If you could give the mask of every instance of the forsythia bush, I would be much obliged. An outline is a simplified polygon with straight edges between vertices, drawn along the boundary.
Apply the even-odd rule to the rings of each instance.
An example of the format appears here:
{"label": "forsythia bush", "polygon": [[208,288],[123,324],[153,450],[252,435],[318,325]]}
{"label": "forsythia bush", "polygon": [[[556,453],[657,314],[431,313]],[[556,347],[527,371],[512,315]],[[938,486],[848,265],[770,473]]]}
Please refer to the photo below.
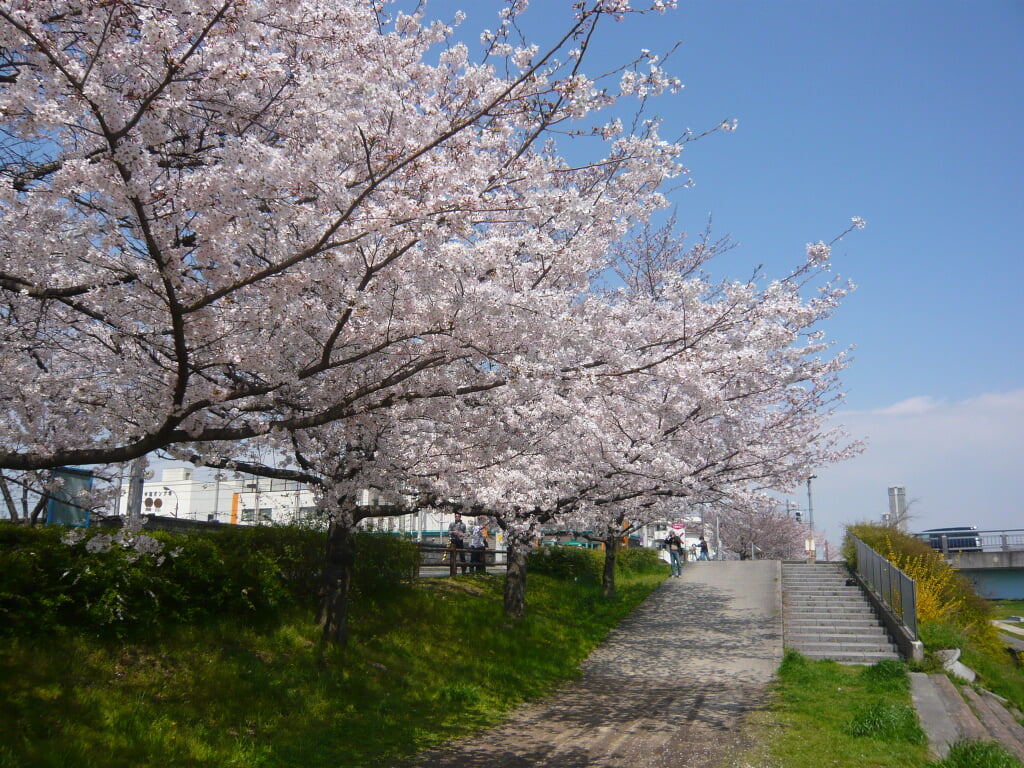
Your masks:
{"label": "forsythia bush", "polygon": [[947,563],[940,552],[936,550],[918,554],[914,554],[898,550],[894,547],[890,537],[887,536],[885,558],[917,583],[917,617],[920,622],[946,622],[960,614],[966,602],[963,594],[962,586],[955,571]]}
{"label": "forsythia bush", "polygon": [[[857,537],[917,581],[918,620],[923,624],[947,624],[969,630],[983,643],[990,643],[994,633],[989,623],[991,608],[987,601],[977,595],[969,581],[945,562],[941,554],[923,540],[878,524],[866,523],[848,526],[848,533]],[[844,556],[851,565],[856,565],[856,549],[848,535],[843,545]]]}

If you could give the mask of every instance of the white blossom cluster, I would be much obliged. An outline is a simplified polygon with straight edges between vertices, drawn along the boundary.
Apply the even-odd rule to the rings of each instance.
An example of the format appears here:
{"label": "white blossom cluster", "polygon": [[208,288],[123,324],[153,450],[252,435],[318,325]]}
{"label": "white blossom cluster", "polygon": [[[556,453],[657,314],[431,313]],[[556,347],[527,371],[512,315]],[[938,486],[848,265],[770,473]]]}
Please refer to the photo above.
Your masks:
{"label": "white blossom cluster", "polygon": [[[63,536],[62,541],[68,546],[75,546],[82,543],[88,553],[106,553],[116,549],[123,550],[130,562],[143,558],[152,558],[157,565],[162,565],[165,560],[164,547],[163,543],[152,537],[140,533],[145,519],[134,520],[128,517],[114,534],[99,533],[90,535],[82,528],[72,528]],[[175,558],[179,553],[179,549],[168,553]]]}

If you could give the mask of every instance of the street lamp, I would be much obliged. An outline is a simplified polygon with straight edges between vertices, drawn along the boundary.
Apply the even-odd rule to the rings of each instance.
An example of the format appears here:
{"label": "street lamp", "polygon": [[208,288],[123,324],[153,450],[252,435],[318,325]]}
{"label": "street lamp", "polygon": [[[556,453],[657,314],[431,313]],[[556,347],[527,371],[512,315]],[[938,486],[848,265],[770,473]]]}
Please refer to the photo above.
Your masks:
{"label": "street lamp", "polygon": [[812,480],[818,476],[813,474],[808,477],[806,482],[807,486],[808,504],[808,523],[810,534],[810,541],[814,559],[817,560],[816,542],[814,536],[813,500],[812,497]]}
{"label": "street lamp", "polygon": [[177,518],[179,510],[179,498],[177,493],[172,489],[168,487],[164,486],[163,490],[173,495],[175,499],[174,517]]}
{"label": "street lamp", "polygon": [[808,477],[806,482],[808,499],[808,524],[813,535],[814,527],[813,509],[812,490],[812,480],[817,478],[817,475],[813,474]]}

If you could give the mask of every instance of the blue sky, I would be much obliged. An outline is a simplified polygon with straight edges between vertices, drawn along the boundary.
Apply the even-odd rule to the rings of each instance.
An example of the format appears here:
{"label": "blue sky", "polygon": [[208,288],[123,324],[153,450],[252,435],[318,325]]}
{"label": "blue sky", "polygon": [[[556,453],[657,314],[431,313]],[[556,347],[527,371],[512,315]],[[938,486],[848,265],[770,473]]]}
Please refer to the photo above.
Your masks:
{"label": "blue sky", "polygon": [[[985,529],[1024,528],[1019,478],[1024,465],[1024,265],[1020,243],[1024,218],[1024,3],[1017,0],[861,0],[681,0],[675,12],[605,25],[587,71],[596,73],[605,57],[618,63],[644,48],[659,53],[682,41],[666,67],[687,86],[682,93],[658,100],[652,111],[664,120],[663,136],[673,137],[686,128],[699,132],[725,119],[738,119],[737,132],[716,134],[687,146],[684,158],[695,186],[671,193],[682,226],[698,232],[712,214],[716,235],[729,234],[740,246],[717,265],[719,275],[747,278],[751,265],[763,264],[770,277],[802,260],[806,242],[831,239],[859,215],[868,226],[848,236],[832,250],[836,267],[859,286],[826,329],[839,346],[855,345],[854,363],[844,376],[848,397],[839,419],[869,447],[858,459],[820,470],[813,486],[816,525],[838,544],[844,523],[878,518],[887,510],[887,486],[906,485],[914,529],[970,523]],[[445,0],[428,4],[428,16],[449,20],[454,7],[467,11],[466,32],[493,26],[498,0]],[[569,0],[533,0],[523,25],[545,33],[566,27]],[[792,498],[806,505],[805,490]]]}

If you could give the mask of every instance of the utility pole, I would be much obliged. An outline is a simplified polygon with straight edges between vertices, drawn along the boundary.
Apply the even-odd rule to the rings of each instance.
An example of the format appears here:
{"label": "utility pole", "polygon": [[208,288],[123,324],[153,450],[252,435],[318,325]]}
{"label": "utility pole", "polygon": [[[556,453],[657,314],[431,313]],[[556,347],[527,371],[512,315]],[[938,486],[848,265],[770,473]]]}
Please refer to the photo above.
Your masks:
{"label": "utility pole", "polygon": [[128,494],[126,509],[126,516],[128,521],[138,521],[141,517],[145,468],[147,463],[146,457],[142,456],[132,461],[130,467]]}
{"label": "utility pole", "polygon": [[812,535],[814,531],[813,503],[812,496],[812,480],[817,478],[817,475],[811,474],[806,481],[807,488],[808,504],[808,525]]}

